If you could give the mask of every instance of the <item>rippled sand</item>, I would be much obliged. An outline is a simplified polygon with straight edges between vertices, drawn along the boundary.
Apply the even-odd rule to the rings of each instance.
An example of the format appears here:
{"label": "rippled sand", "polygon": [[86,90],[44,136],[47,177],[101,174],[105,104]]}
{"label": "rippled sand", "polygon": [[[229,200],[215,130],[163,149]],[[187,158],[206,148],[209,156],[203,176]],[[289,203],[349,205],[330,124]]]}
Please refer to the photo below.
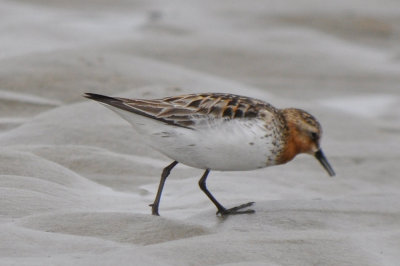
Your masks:
{"label": "rippled sand", "polygon": [[[327,2],[306,0],[241,2],[223,1],[85,1],[0,1],[0,265],[336,265],[397,265],[400,258],[400,48],[400,3],[396,1],[341,1]],[[330,178],[313,157],[301,155],[288,165],[247,172],[211,172],[208,181],[210,190],[227,207],[256,200],[255,214],[222,218],[215,216],[215,208],[196,184],[203,171],[179,165],[167,180],[160,208],[161,217],[151,216],[148,204],[153,201],[162,169],[171,161],[145,146],[128,124],[107,109],[82,97],[84,91],[129,97],[148,98],[195,92],[228,92],[261,98],[278,107],[298,107],[306,109],[320,119],[324,129],[323,148],[338,176]]]}

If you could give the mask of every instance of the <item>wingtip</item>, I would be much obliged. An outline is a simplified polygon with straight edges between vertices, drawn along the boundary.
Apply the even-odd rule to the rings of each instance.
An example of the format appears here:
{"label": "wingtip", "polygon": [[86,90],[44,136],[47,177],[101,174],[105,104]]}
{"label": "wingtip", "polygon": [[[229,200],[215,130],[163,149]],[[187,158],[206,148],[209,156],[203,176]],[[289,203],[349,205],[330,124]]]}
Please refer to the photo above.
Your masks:
{"label": "wingtip", "polygon": [[84,93],[82,96],[89,99],[105,103],[109,103],[110,101],[114,101],[118,100],[118,99],[111,97],[99,94],[91,93]]}
{"label": "wingtip", "polygon": [[95,99],[107,97],[107,96],[102,95],[93,93],[84,93],[82,96],[89,99]]}

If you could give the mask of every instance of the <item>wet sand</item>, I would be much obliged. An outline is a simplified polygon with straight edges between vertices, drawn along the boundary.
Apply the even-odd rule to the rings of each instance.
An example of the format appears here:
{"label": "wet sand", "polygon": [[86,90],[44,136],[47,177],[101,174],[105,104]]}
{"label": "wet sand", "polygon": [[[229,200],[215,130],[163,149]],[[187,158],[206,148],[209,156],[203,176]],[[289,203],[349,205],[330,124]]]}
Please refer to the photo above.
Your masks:
{"label": "wet sand", "polygon": [[[397,265],[400,258],[400,63],[400,4],[396,1],[337,1],[330,3],[315,1],[257,1],[252,4],[227,1],[101,1],[0,1],[0,179],[0,265],[332,265]],[[246,172],[211,172],[208,181],[209,189],[227,207],[255,200],[255,214],[223,218],[215,216],[215,208],[196,184],[203,171],[178,165],[167,181],[160,207],[161,218],[152,216],[148,204],[153,202],[162,168],[171,163],[169,159],[145,146],[129,124],[107,109],[82,97],[83,92],[138,98],[152,98],[195,92],[227,92],[260,98],[278,107],[297,107],[306,109],[321,121],[324,131],[322,146],[338,176],[330,178],[314,158],[303,154],[287,165]]]}

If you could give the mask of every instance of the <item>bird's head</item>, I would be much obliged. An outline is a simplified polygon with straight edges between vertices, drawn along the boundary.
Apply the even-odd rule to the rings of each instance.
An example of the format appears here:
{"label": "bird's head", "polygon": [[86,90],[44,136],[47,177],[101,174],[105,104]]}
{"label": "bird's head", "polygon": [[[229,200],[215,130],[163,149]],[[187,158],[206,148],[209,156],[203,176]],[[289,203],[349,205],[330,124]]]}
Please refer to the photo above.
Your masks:
{"label": "bird's head", "polygon": [[320,141],[322,134],[322,128],[318,121],[310,114],[305,111],[300,109],[289,108],[281,110],[288,129],[286,136],[285,147],[279,159],[281,163],[287,162],[294,158],[298,154],[303,153],[307,153],[315,156],[331,177],[335,175],[335,173],[324,155],[320,146]]}

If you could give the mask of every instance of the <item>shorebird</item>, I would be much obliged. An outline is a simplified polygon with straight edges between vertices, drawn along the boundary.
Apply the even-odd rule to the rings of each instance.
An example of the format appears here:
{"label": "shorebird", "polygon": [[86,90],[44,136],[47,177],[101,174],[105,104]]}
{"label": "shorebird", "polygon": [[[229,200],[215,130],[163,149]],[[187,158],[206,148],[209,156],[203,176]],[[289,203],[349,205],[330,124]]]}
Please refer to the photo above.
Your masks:
{"label": "shorebird", "polygon": [[286,163],[293,159],[297,154],[304,153],[314,155],[331,177],[335,174],[320,147],[320,142],[322,131],[320,124],[312,115],[303,110],[293,108],[279,109],[264,101],[248,97],[221,93],[207,93],[183,95],[150,100],[142,99],[131,99],[112,97],[91,93],[86,93],[84,97],[97,101],[105,105],[128,121],[150,146],[174,161],[163,169],[157,193],[154,201],[151,205],[153,215],[159,215],[159,206],[164,184],[172,169],[179,163],[205,170],[199,182],[200,188],[214,204],[221,216],[232,214],[252,213],[255,211],[247,208],[255,202],[251,202],[228,209],[218,202],[214,196],[207,190],[206,181],[210,170],[229,171],[240,171],[257,169]]}

